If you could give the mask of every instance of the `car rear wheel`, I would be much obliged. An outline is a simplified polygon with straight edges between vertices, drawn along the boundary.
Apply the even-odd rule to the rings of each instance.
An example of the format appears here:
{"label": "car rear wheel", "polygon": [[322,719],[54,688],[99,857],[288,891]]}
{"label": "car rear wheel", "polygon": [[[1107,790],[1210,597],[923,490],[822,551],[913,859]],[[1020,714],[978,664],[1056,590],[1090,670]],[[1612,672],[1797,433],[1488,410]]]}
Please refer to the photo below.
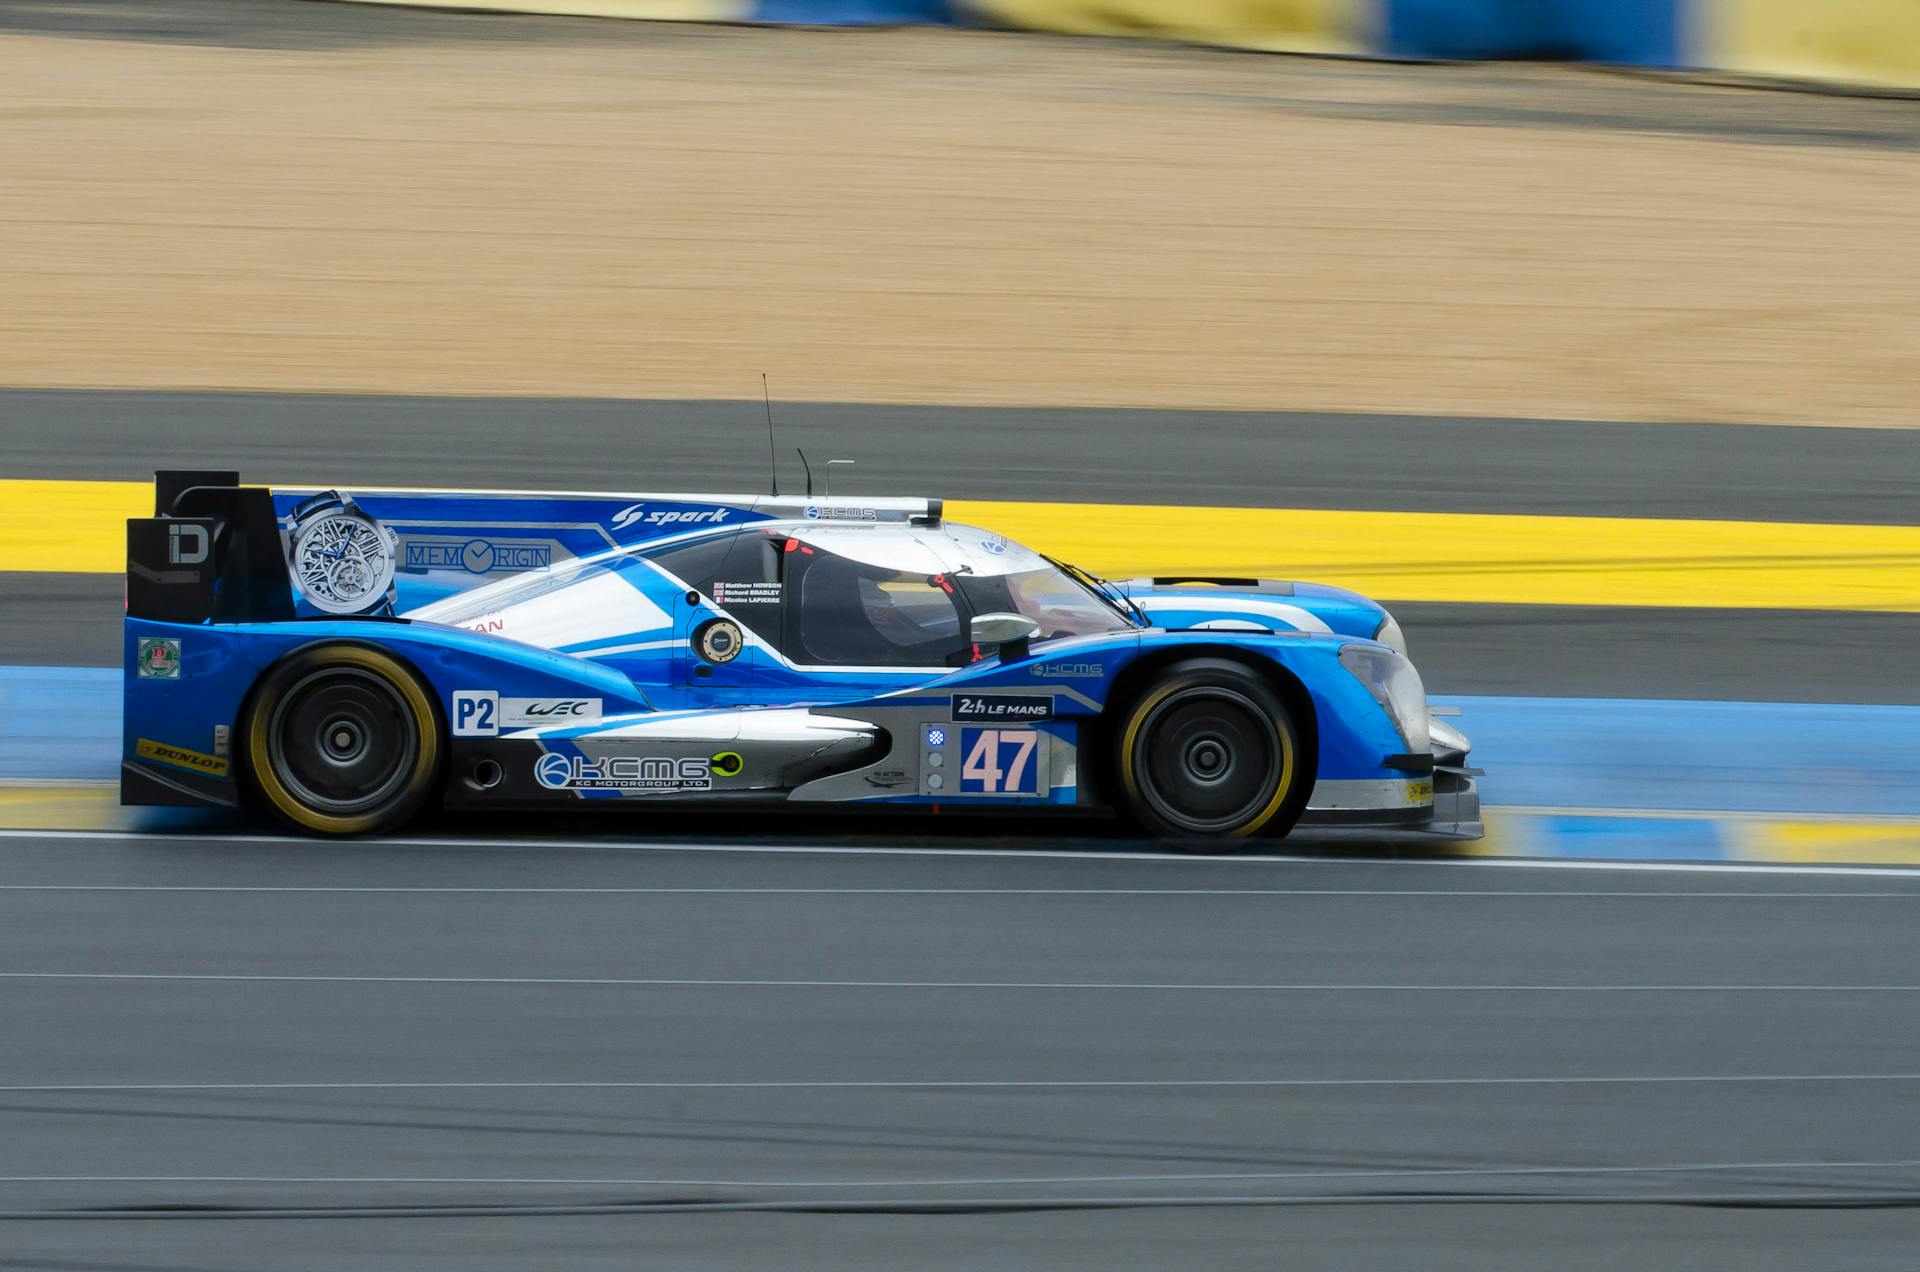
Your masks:
{"label": "car rear wheel", "polygon": [[429,696],[412,672],[393,657],[367,646],[332,643],[308,646],[273,667],[258,685],[244,721],[248,766],[255,789],[275,814],[298,830],[331,835],[369,834],[399,826],[417,813],[433,789],[442,751],[437,713]]}
{"label": "car rear wheel", "polygon": [[1119,767],[1130,810],[1147,829],[1173,839],[1230,838],[1284,832],[1298,815],[1311,774],[1305,772],[1295,722],[1276,693],[1252,671],[1232,661],[1205,659],[1178,663],[1152,684],[1129,713],[1120,741]]}

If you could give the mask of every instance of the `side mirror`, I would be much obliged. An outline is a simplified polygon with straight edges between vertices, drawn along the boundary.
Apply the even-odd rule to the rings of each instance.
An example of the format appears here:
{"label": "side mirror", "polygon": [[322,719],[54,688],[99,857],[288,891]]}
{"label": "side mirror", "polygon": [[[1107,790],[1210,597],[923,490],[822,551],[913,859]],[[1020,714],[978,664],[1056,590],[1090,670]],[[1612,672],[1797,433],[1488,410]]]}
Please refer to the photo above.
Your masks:
{"label": "side mirror", "polygon": [[1019,656],[1025,653],[1027,643],[1041,630],[1037,622],[1023,615],[1006,612],[979,614],[972,619],[970,629],[971,640],[975,645],[1000,647],[1002,656]]}

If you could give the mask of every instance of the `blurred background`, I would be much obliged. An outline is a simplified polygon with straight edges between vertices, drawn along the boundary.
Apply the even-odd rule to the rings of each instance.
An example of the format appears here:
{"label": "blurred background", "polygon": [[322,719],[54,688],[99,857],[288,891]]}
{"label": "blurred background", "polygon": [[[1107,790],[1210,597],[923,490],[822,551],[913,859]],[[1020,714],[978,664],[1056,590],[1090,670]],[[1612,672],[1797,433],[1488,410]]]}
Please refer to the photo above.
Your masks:
{"label": "blurred background", "polygon": [[[891,1211],[863,1227],[659,1218],[650,1254],[726,1266],[1274,1266],[1280,1242],[1298,1267],[1751,1266],[1911,1267],[1913,1213],[1633,1211],[1623,1227],[1583,1200],[1852,1206],[1915,1196],[1913,864],[1920,864],[1920,448],[1913,388],[1920,365],[1920,8],[1907,0],[422,0],[0,0],[0,809],[13,929],[0,995],[51,1044],[0,1059],[0,1090],[21,1091],[0,1211],[208,1201],[353,1212],[378,1176],[422,1206],[534,1207],[589,1204],[541,1189],[582,1177],[602,1208],[674,1195],[757,1204],[801,1179],[923,1179],[940,1207],[1013,1199],[1000,1220],[926,1225]],[[727,892],[766,875],[612,856],[361,851],[154,838],[115,805],[123,517],[143,512],[155,467],[233,465],[249,482],[757,490],[764,372],[787,448],[855,461],[846,490],[948,497],[950,511],[1114,578],[1177,569],[1341,583],[1393,607],[1433,697],[1474,740],[1490,828],[1478,858],[1887,868],[1886,873],[1599,876],[1465,875],[1385,843],[1226,876],[1193,867],[1057,861],[1039,835],[994,844],[995,865],[768,866],[778,889],[841,888],[848,910],[742,899],[640,915],[546,894],[527,910],[358,908],[355,890],[569,886]],[[817,1085],[923,1012],[933,1058],[987,1056],[971,1073],[1128,1073],[1178,1085],[1129,1104],[799,1095],[728,1113],[634,1095],[585,1170],[583,1140],[614,1114],[576,1090],[552,1107],[366,1098],[29,1094],[95,1068],[100,1084],[275,1080],[261,1023],[289,1011],[365,1083],[548,1042],[621,1065],[661,1038],[588,1041],[604,1008],[575,998],[355,999],[344,985],[402,975],[607,976],[678,984],[662,1013],[691,1073],[794,1052]],[[0,1218],[0,1267],[336,1266],[301,1226],[141,1230],[169,1254],[143,1262],[102,1229]],[[625,1266],[637,1229],[545,1227],[381,1230],[346,1267],[461,1250],[460,1266]],[[815,1015],[749,972],[822,960],[807,983],[1024,984],[1043,997],[1114,977],[1164,1002],[838,999]],[[1424,1198],[1498,1186],[1487,1208],[1253,1210],[1333,1169]],[[1336,1095],[1231,1087],[1277,1058],[1387,1085]],[[874,876],[905,892],[993,886],[1025,898],[880,912],[856,898]],[[207,1040],[142,1069],[113,1020],[204,1023]],[[335,978],[323,1004],[246,998],[257,972]],[[1185,1210],[1034,1214],[1061,1189],[1096,1207],[1181,1193]],[[262,892],[151,899],[176,873]],[[767,1000],[715,1008],[704,995],[745,976]],[[532,1051],[514,1074],[606,1076]],[[333,965],[341,930],[368,938],[358,971]],[[773,846],[803,855],[848,837],[809,830]],[[1504,1218],[1521,1193],[1577,1209]],[[1094,886],[1134,907],[1036,897]],[[181,976],[164,988],[116,978],[136,965]],[[442,937],[387,953],[393,925]],[[874,1184],[818,1196],[870,1209]]]}

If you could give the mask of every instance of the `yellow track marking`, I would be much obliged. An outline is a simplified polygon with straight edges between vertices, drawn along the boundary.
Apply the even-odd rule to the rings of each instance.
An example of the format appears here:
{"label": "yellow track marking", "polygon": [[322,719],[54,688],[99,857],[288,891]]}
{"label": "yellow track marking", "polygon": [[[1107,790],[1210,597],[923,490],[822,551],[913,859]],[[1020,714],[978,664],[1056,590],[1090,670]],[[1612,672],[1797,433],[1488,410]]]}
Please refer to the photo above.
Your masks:
{"label": "yellow track marking", "polygon": [[0,571],[125,573],[125,519],[153,515],[154,496],[150,483],[62,481],[0,480]]}
{"label": "yellow track marking", "polygon": [[971,13],[998,25],[1064,33],[1159,38],[1258,50],[1328,54],[1355,54],[1367,52],[1376,16],[1366,0],[1208,0],[1091,0],[971,0]]}
{"label": "yellow track marking", "polygon": [[1331,582],[1383,599],[1412,601],[1920,611],[1920,527],[1649,519],[948,501],[946,516],[1001,531],[1011,538],[1105,575],[1210,573]]}
{"label": "yellow track marking", "polygon": [[1920,86],[1920,7],[1908,0],[1710,0],[1694,14],[1697,46],[1706,56],[1700,63],[1752,74],[1901,87]]}
{"label": "yellow track marking", "polygon": [[39,830],[99,830],[119,828],[126,819],[119,804],[118,784],[114,782],[37,786],[0,786],[0,828]]}
{"label": "yellow track marking", "polygon": [[[1343,585],[1385,600],[1793,609],[1920,611],[1920,526],[1825,525],[1800,523],[1001,502],[948,501],[949,518],[983,526],[1104,575],[1203,573],[1310,580]],[[0,480],[0,571],[118,573],[124,571],[124,519],[151,513],[151,487],[143,483]]]}
{"label": "yellow track marking", "polygon": [[1891,820],[1853,823],[1776,821],[1744,823],[1738,827],[1740,855],[1743,859],[1796,863],[1906,864],[1920,862],[1920,822]]}

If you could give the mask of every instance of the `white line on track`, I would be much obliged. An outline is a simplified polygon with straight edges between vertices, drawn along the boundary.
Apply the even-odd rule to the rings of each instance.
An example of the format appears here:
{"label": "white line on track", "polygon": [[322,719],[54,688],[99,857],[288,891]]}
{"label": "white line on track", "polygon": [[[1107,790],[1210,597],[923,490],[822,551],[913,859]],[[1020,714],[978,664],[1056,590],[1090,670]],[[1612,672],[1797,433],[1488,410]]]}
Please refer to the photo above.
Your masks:
{"label": "white line on track", "polygon": [[786,1189],[948,1187],[1306,1180],[1502,1176],[1562,1176],[1772,1171],[1902,1169],[1920,1167],[1920,1160],[1893,1160],[1703,1162],[1660,1164],[1437,1167],[1399,1169],[1172,1173],[1013,1177],[894,1178],[847,1180],[719,1179],[599,1177],[326,1176],[110,1175],[34,1175],[0,1176],[0,1183],[34,1183],[342,1185],[474,1185],[586,1187],[724,1187]]}
{"label": "white line on track", "polygon": [[1503,806],[1487,806],[1487,812],[1512,815],[1594,818],[1633,820],[1662,820],[1811,823],[1885,826],[1890,829],[1920,828],[1920,818],[1910,814],[1886,814],[1770,811],[1682,808],[1610,808],[1586,806]]}
{"label": "white line on track", "polygon": [[[1133,851],[964,847],[702,843],[616,841],[586,838],[395,837],[355,839],[343,845],[358,848],[396,847],[450,849],[559,849],[642,854],[721,854],[734,855],[942,857],[1091,860],[1202,865],[1334,865],[1329,859],[1270,855],[1219,855],[1144,850]],[[124,842],[187,842],[199,845],[258,844],[316,849],[324,842],[307,837],[259,834],[67,830],[28,830],[0,828],[0,839]]]}
{"label": "white line on track", "polygon": [[136,1093],[356,1091],[623,1090],[819,1090],[1232,1089],[1339,1088],[1669,1085],[1920,1082],[1920,1073],[1766,1074],[1499,1076],[1395,1078],[1126,1079],[945,1080],[941,1079],[859,1080],[659,1080],[368,1081],[0,1084],[0,1093]]}
{"label": "white line on track", "polygon": [[[699,843],[643,843],[581,839],[539,839],[456,837],[353,840],[355,846],[423,848],[558,849],[657,854],[698,854],[1002,858],[1018,860],[1060,859],[1182,864],[1191,866],[1296,867],[1365,865],[1384,868],[1495,869],[1505,868],[1670,873],[1710,873],[1821,876],[1891,877],[1920,882],[1920,867],[1732,862],[1661,862],[1480,857],[1397,859],[1363,859],[1286,855],[1214,855],[1199,853],[1018,848]],[[27,830],[0,828],[0,839],[92,841],[189,842],[204,845],[247,844],[316,847],[314,839],[294,836],[118,831]]]}
{"label": "white line on track", "polygon": [[476,895],[741,896],[1115,896],[1267,897],[1568,898],[1680,898],[1920,900],[1920,891],[1707,890],[1369,889],[1175,888],[704,887],[584,886],[186,885],[130,884],[0,884],[0,892],[157,893]]}
{"label": "white line on track", "polygon": [[1177,982],[877,980],[708,978],[546,977],[389,975],[0,971],[0,981],[79,981],[285,983],[405,985],[683,988],[796,988],[922,990],[1100,990],[1139,991],[1457,993],[1540,993],[1595,992],[1617,993],[1876,992],[1916,993],[1920,984],[1697,984],[1463,983],[1199,983]]}

